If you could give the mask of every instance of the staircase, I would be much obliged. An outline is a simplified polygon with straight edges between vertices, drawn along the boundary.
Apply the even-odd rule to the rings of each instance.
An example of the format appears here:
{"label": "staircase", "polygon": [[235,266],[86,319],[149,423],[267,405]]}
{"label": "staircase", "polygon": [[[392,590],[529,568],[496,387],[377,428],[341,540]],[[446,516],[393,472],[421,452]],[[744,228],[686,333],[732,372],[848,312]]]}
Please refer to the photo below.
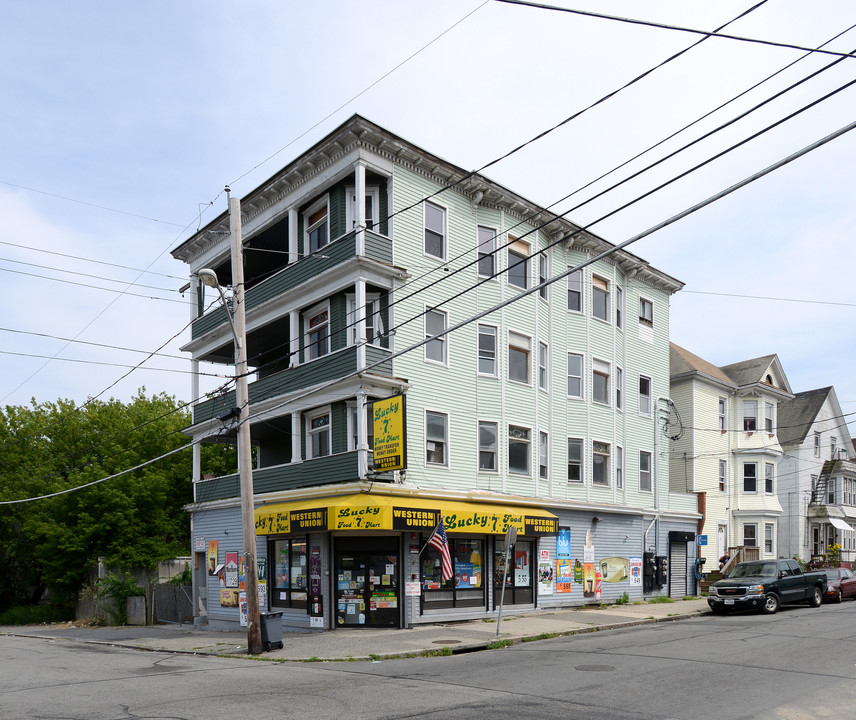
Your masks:
{"label": "staircase", "polygon": [[835,464],[834,461],[825,461],[820,474],[812,490],[809,504],[826,504],[828,486],[832,471]]}

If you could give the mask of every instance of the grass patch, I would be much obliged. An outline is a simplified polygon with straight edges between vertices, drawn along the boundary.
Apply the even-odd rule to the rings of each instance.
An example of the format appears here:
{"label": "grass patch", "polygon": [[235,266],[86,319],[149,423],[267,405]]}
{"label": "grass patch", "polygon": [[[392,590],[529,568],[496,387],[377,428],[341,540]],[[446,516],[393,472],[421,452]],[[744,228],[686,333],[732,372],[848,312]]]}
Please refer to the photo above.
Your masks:
{"label": "grass patch", "polygon": [[629,594],[625,592],[615,600],[614,605],[622,605],[630,603]]}
{"label": "grass patch", "polygon": [[421,654],[422,657],[432,657],[451,656],[453,653],[451,647],[447,646],[443,646],[442,648],[436,649],[424,650]]}
{"label": "grass patch", "polygon": [[561,635],[558,633],[554,633],[547,632],[531,637],[526,637],[522,638],[521,642],[529,642],[542,640],[555,638]]}
{"label": "grass patch", "polygon": [[675,601],[671,598],[665,595],[661,596],[657,596],[650,599],[648,601],[649,604],[664,603],[674,603]]}
{"label": "grass patch", "polygon": [[380,661],[382,660],[382,656],[372,653],[369,654],[369,659],[373,661]]}
{"label": "grass patch", "polygon": [[487,645],[487,649],[498,649],[512,646],[514,643],[514,641],[507,639],[503,640],[499,640],[491,642]]}
{"label": "grass patch", "polygon": [[682,599],[686,601],[694,600],[699,599],[695,596],[687,595],[689,596],[684,596]]}
{"label": "grass patch", "polygon": [[12,607],[0,614],[0,625],[16,625],[47,624],[74,620],[74,608],[55,605],[30,605]]}

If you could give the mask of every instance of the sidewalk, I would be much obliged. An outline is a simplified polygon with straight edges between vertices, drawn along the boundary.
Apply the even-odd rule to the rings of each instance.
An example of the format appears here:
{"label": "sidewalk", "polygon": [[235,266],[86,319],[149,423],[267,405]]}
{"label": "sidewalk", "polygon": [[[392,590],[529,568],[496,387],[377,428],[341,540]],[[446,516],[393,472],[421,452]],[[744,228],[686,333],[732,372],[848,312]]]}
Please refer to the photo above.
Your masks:
{"label": "sidewalk", "polygon": [[[409,629],[340,629],[318,633],[283,633],[283,648],[252,656],[269,661],[319,661],[374,660],[427,655],[443,655],[481,650],[524,641],[696,617],[710,612],[704,598],[663,603],[592,606],[570,609],[547,609],[503,617],[498,636],[496,621],[472,621],[420,626]],[[196,628],[191,625],[126,626],[120,627],[76,627],[68,625],[0,627],[0,636],[39,637],[80,642],[105,644],[151,651],[217,655],[246,655],[247,637],[246,632],[226,632]]]}

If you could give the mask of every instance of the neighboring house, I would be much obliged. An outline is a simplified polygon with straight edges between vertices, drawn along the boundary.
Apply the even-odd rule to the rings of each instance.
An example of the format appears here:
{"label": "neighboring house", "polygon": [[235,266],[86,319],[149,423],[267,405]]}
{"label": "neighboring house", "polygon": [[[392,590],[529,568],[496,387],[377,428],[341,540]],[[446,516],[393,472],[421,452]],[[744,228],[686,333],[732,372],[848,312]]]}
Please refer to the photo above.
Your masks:
{"label": "neighboring house", "polygon": [[805,561],[817,556],[825,555],[830,544],[837,543],[842,546],[841,561],[856,562],[856,533],[853,528],[856,523],[856,464],[850,461],[854,458],[853,443],[833,386],[796,394],[779,406],[779,438],[785,454],[779,466],[778,494],[784,511],[779,523],[780,533],[779,553],[784,556],[797,557]]}
{"label": "neighboring house", "polygon": [[[697,497],[668,488],[667,440],[658,429],[669,406],[669,301],[683,284],[623,249],[589,263],[614,247],[490,180],[453,165],[356,115],[242,198],[248,355],[255,374],[249,390],[256,525],[264,607],[283,612],[284,624],[304,628],[391,626],[495,616],[502,597],[506,611],[568,605],[692,591]],[[238,622],[237,589],[214,574],[227,554],[242,551],[238,476],[208,477],[197,461],[190,512],[198,566],[213,568],[195,575],[196,607],[210,622],[231,626]],[[224,286],[231,280],[229,218],[223,213],[172,252],[188,266],[199,303],[187,349],[196,361],[229,364],[233,356],[233,340],[226,313],[195,277],[201,268],[213,268]],[[197,402],[188,435],[205,442],[234,442],[234,391]],[[404,420],[405,470],[375,466],[375,421],[385,413]],[[441,518],[448,535],[454,577],[444,582],[438,550],[425,545]],[[517,541],[506,565],[507,528],[517,529]],[[397,408],[383,404],[401,394]]]}
{"label": "neighboring house", "polygon": [[698,493],[704,518],[699,534],[707,537],[709,543],[699,549],[706,562],[705,571],[718,569],[718,560],[728,548],[742,547],[757,548],[759,558],[778,557],[782,547],[777,528],[782,511],[777,487],[783,451],[777,431],[778,406],[794,397],[776,354],[725,366],[717,367],[672,342],[670,348],[671,398],[680,416],[682,432],[671,432],[670,455],[670,485],[673,491]]}

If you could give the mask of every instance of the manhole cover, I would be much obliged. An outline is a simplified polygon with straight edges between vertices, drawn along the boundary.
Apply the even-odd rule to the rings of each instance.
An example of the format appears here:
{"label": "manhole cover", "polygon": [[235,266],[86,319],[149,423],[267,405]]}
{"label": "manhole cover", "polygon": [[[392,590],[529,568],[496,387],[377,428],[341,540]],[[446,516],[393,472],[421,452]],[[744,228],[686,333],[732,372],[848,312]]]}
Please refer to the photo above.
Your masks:
{"label": "manhole cover", "polygon": [[604,672],[613,671],[616,669],[614,666],[604,665],[581,665],[574,668],[579,671],[600,672]]}
{"label": "manhole cover", "polygon": [[463,641],[457,640],[436,640],[438,641],[433,641],[432,644],[444,645],[448,645],[457,644],[461,643]]}

